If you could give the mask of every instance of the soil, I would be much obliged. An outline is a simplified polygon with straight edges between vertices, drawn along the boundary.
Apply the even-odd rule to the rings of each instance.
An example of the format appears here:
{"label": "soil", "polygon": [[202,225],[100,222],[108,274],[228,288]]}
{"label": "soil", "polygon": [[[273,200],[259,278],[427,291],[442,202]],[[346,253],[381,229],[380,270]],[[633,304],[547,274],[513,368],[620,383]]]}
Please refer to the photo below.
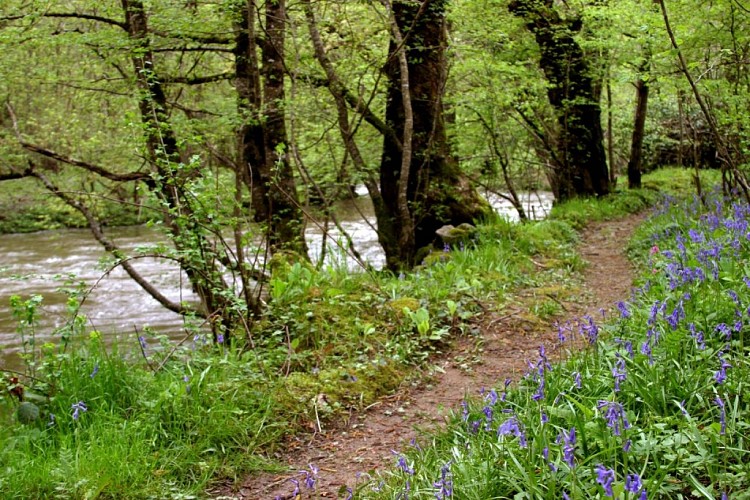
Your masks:
{"label": "soil", "polygon": [[[506,307],[503,311],[486,313],[478,325],[478,334],[461,336],[452,346],[450,351],[433,362],[433,373],[414,386],[408,387],[339,422],[324,424],[321,431],[293,439],[281,456],[273,457],[280,462],[288,464],[288,472],[279,474],[265,473],[254,475],[237,484],[218,488],[211,493],[214,497],[241,499],[290,499],[294,486],[290,479],[303,480],[302,470],[310,470],[310,463],[318,468],[317,498],[346,498],[346,485],[353,486],[363,473],[372,474],[392,468],[396,461],[393,450],[403,449],[423,431],[441,425],[451,411],[455,411],[466,397],[477,395],[482,388],[501,385],[505,379],[517,380],[525,373],[529,361],[537,359],[540,345],[545,344],[549,354],[557,340],[557,331],[551,322],[543,328],[529,323],[520,313],[523,307],[522,303]],[[578,318],[585,314],[599,315],[601,310],[611,310],[618,301],[628,298],[633,278],[632,268],[624,253],[624,246],[643,218],[641,214],[618,220],[592,223],[583,233],[578,253],[589,263],[584,272],[582,292],[576,300],[561,302],[566,316],[558,319],[560,323]]]}

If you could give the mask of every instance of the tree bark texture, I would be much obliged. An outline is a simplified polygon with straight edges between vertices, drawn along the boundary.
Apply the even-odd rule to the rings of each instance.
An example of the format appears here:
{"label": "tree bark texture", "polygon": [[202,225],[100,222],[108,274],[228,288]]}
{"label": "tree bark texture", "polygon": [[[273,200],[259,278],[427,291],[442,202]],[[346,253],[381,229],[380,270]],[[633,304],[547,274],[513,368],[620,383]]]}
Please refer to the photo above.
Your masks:
{"label": "tree bark texture", "polygon": [[[286,27],[285,0],[266,0],[264,8],[264,23],[261,37],[258,32],[256,14],[260,10],[254,1],[242,3],[238,13],[238,26],[235,42],[235,86],[239,97],[238,105],[243,121],[239,131],[243,171],[242,176],[250,190],[255,221],[265,225],[266,234],[271,250],[291,250],[306,258],[307,248],[304,236],[304,221],[296,189],[296,183],[290,161],[285,118],[284,47]],[[255,40],[260,40],[259,47]]]}
{"label": "tree bark texture", "polygon": [[575,32],[580,30],[580,23],[563,19],[555,9],[553,0],[515,0],[508,5],[510,12],[524,20],[529,31],[534,35],[541,53],[540,65],[549,84],[548,98],[557,115],[559,127],[559,134],[556,146],[559,160],[554,166],[551,178],[553,191],[557,200],[563,200],[582,195],[604,195],[609,193],[610,187],[601,121],[600,92],[589,60],[574,37]]}
{"label": "tree bark texture", "polygon": [[[409,137],[407,128],[411,128],[411,152],[392,137],[385,134],[380,170],[380,189],[384,204],[377,213],[379,240],[385,251],[388,268],[394,270],[413,267],[418,250],[431,244],[436,238],[435,231],[446,224],[470,223],[487,213],[488,207],[461,172],[446,135],[443,108],[443,98],[447,73],[446,45],[447,41],[445,11],[447,0],[405,1],[392,1],[393,17],[402,39],[401,45],[395,36],[391,39],[385,73],[388,80],[386,108],[386,122],[399,138]],[[401,81],[403,60],[399,61],[399,50],[405,49],[408,82]],[[413,224],[413,238],[403,238],[403,231]],[[404,192],[410,220],[404,220]],[[408,175],[402,175],[403,167],[408,164]],[[405,187],[401,185],[401,179],[408,180]],[[405,94],[410,103],[403,102]]]}
{"label": "tree bark texture", "polygon": [[636,83],[637,100],[631,146],[631,152],[627,168],[628,182],[629,189],[637,189],[641,188],[642,159],[642,147],[645,129],[645,124],[647,113],[647,108],[649,93],[649,84],[640,77]]}

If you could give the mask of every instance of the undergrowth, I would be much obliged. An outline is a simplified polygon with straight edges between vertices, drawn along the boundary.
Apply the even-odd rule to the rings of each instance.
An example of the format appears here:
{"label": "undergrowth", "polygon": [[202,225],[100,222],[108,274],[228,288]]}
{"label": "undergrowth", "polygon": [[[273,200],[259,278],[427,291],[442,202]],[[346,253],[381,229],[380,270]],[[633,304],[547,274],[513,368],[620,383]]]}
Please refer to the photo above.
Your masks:
{"label": "undergrowth", "polygon": [[[87,330],[75,294],[70,299],[71,321],[58,332],[58,344],[35,345],[36,318],[40,313],[41,297],[16,297],[13,306],[19,322],[18,334],[24,336],[26,370],[22,373],[4,372],[0,410],[0,493],[3,498],[61,497],[70,498],[188,498],[201,495],[213,481],[238,478],[248,472],[278,467],[265,458],[293,434],[319,427],[347,411],[362,408],[414,378],[458,335],[477,335],[473,316],[511,302],[519,290],[540,287],[577,288],[583,263],[575,251],[581,217],[590,221],[598,206],[611,217],[643,209],[652,199],[651,194],[624,192],[607,199],[557,207],[550,220],[519,225],[496,219],[479,226],[475,240],[447,251],[435,251],[411,274],[396,276],[384,272],[352,273],[342,265],[318,269],[299,263],[275,269],[270,281],[267,311],[245,344],[213,345],[200,331],[189,332],[180,344],[148,329],[141,338],[106,344],[101,333]],[[559,312],[543,303],[524,304],[546,320]],[[561,419],[585,400],[558,411],[548,402],[549,418]],[[463,441],[453,436],[450,454],[462,452]],[[467,422],[473,422],[482,410],[471,406]],[[484,473],[467,462],[466,475]],[[436,464],[424,462],[424,481]],[[528,472],[539,464],[521,461]],[[434,452],[435,461],[446,456],[443,449]],[[457,422],[458,433],[471,433]],[[495,439],[495,448],[507,448],[504,443]],[[458,457],[450,474],[458,474]],[[516,467],[511,461],[502,466],[509,470]],[[431,482],[418,487],[430,492]],[[481,467],[496,469],[494,461]],[[581,365],[582,374],[594,369]],[[549,445],[554,460],[557,449]],[[601,352],[599,358],[615,356]]]}

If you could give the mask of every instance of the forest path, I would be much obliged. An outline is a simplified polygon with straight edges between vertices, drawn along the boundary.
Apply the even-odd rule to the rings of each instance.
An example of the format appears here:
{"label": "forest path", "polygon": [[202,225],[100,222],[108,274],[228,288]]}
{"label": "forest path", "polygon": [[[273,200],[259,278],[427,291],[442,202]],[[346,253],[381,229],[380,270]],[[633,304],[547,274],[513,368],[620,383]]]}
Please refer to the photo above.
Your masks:
{"label": "forest path", "polygon": [[[240,484],[218,488],[209,493],[216,497],[243,499],[307,498],[301,471],[310,469],[310,463],[319,469],[315,494],[309,498],[346,498],[346,485],[354,486],[359,475],[365,472],[386,470],[394,465],[396,460],[392,451],[402,449],[419,434],[418,429],[429,429],[441,424],[452,409],[456,410],[467,395],[478,395],[481,388],[497,386],[507,379],[518,380],[527,369],[528,361],[537,359],[539,345],[554,346],[557,339],[557,331],[551,324],[542,329],[535,327],[516,314],[522,310],[511,305],[504,311],[486,314],[478,324],[480,334],[461,336],[454,344],[449,352],[433,362],[438,368],[432,377],[415,387],[405,387],[396,394],[383,398],[362,412],[354,413],[340,422],[323,424],[322,432],[293,438],[283,455],[275,458],[289,465],[289,472],[279,474],[263,473],[248,477]],[[625,254],[625,246],[636,228],[646,216],[639,214],[617,220],[592,223],[583,233],[578,249],[580,254],[589,264],[583,274],[582,294],[573,302],[565,302],[565,318],[559,319],[560,323],[589,314],[596,317],[601,309],[612,309],[617,301],[628,298],[633,280],[632,268]],[[294,486],[292,479],[299,481],[303,497],[291,497]]]}

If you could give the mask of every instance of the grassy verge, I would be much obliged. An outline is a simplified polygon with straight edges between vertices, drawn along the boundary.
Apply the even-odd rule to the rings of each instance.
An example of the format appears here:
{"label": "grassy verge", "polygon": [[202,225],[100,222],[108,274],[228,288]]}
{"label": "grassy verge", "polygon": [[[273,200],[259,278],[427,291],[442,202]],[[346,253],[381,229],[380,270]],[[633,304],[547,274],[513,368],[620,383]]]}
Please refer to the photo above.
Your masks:
{"label": "grassy verge", "polygon": [[508,391],[492,391],[458,409],[447,431],[429,436],[402,456],[385,483],[361,484],[356,498],[393,498],[408,493],[410,498],[428,497],[473,499],[510,498],[744,498],[749,488],[747,465],[749,458],[747,417],[750,401],[747,396],[750,368],[747,362],[750,294],[748,229],[750,206],[713,197],[705,208],[698,202],[666,202],[641,229],[630,247],[644,270],[634,296],[619,304],[619,313],[598,325],[588,317],[560,329],[561,346],[580,336],[588,348],[562,363],[549,363],[543,350],[527,376]]}
{"label": "grassy verge", "polygon": [[[566,285],[574,291],[581,262],[575,251],[574,209],[557,208],[556,218],[522,226],[494,220],[480,227],[476,241],[464,249],[435,253],[411,275],[396,277],[385,273],[353,274],[334,266],[318,271],[298,263],[275,271],[270,287],[270,304],[250,346],[208,346],[198,331],[179,347],[153,333],[119,348],[105,348],[98,332],[87,332],[80,317],[60,331],[60,345],[35,346],[32,339],[38,304],[34,298],[18,298],[14,305],[28,348],[28,372],[19,378],[27,399],[39,412],[18,402],[19,387],[11,374],[6,374],[0,413],[0,492],[3,498],[55,497],[84,498],[185,498],[201,494],[211,481],[237,477],[247,472],[274,466],[262,458],[282,444],[285,437],[338,415],[344,410],[361,408],[415,376],[457,335],[473,335],[470,318],[489,304],[499,308],[513,299],[514,292],[526,288]],[[597,203],[614,205],[610,217],[645,207],[651,195],[627,192]],[[549,317],[558,312],[553,303],[528,304],[530,311]],[[593,202],[587,209],[597,211]]]}

